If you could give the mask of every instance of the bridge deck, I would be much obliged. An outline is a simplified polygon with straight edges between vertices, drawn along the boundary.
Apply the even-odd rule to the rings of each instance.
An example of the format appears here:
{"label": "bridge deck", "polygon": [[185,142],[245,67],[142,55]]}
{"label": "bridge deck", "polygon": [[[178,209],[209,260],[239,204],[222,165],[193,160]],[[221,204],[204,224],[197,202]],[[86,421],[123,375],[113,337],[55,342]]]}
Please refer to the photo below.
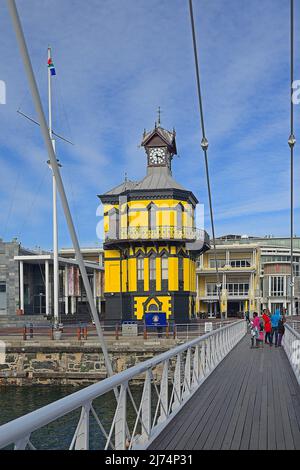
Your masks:
{"label": "bridge deck", "polygon": [[162,433],[151,445],[150,449],[174,449],[178,450],[207,449],[300,449],[300,391],[299,386],[283,349],[264,345],[264,349],[250,349],[250,337],[248,334],[229,354],[166,428]]}

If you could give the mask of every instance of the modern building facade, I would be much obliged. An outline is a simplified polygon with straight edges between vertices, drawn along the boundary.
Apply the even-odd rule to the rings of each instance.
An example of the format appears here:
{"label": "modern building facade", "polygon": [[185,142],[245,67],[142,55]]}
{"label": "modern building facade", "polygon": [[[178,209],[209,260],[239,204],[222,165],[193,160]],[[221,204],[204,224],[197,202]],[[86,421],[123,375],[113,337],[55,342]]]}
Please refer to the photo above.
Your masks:
{"label": "modern building facade", "polygon": [[[53,313],[53,254],[42,250],[30,250],[23,248],[17,240],[6,242],[0,239],[0,315],[11,317],[18,315],[37,315],[51,317]],[[85,314],[89,320],[89,308],[77,261],[74,258],[74,249],[61,250],[59,258],[59,311],[60,315],[78,316],[78,314]],[[104,272],[102,260],[103,252],[102,248],[82,248],[85,264],[99,314],[103,311]]]}
{"label": "modern building facade", "polygon": [[19,299],[19,290],[20,286],[19,281],[19,274],[18,263],[15,262],[14,257],[23,254],[29,254],[29,251],[24,249],[16,239],[9,242],[6,242],[0,239],[0,316],[9,315],[16,315],[17,310],[20,308]]}
{"label": "modern building facade", "polygon": [[[222,310],[229,316],[241,315],[246,311],[260,311],[264,308],[269,308],[271,312],[278,308],[286,308],[288,314],[292,314],[290,303],[291,287],[290,250],[290,239],[269,237],[262,238],[233,235],[217,238],[216,256],[222,284]],[[212,249],[200,257],[197,266],[197,313],[203,312],[215,316],[219,314],[219,301],[217,293],[215,265],[215,257]],[[300,238],[294,238],[294,295],[295,299],[293,315],[299,313],[298,298],[300,302],[299,284],[300,264]]]}
{"label": "modern building facade", "polygon": [[152,312],[165,313],[167,319],[185,323],[195,313],[196,299],[196,261],[199,254],[209,249],[209,240],[205,231],[195,228],[195,209],[198,202],[193,193],[182,186],[172,177],[172,158],[177,152],[176,148],[175,131],[171,132],[162,128],[159,123],[151,132],[144,132],[141,145],[144,147],[147,166],[147,174],[142,180],[136,182],[127,180],[99,197],[104,206],[104,223],[105,239],[104,248],[106,320],[143,320],[146,313]]}

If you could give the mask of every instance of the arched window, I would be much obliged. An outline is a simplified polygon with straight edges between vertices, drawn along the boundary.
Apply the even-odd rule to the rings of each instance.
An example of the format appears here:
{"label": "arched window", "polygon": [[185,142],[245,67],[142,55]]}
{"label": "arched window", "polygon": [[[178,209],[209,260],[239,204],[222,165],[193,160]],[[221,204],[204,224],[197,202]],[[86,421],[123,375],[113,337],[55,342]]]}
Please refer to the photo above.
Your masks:
{"label": "arched window", "polygon": [[144,291],[144,258],[140,253],[137,257],[137,288],[139,292]]}
{"label": "arched window", "polygon": [[119,238],[119,210],[115,208],[114,208],[109,211],[109,229],[108,238],[114,240]]}
{"label": "arched window", "polygon": [[180,203],[179,203],[176,208],[177,218],[176,223],[176,227],[180,235],[181,232],[182,234],[183,226],[183,216],[184,208],[182,204]]}
{"label": "arched window", "polygon": [[183,256],[179,256],[178,259],[178,288],[179,290],[183,290],[184,286],[184,260]]}
{"label": "arched window", "polygon": [[152,253],[149,258],[149,278],[150,290],[156,290],[156,258],[154,254]]}
{"label": "arched window", "polygon": [[168,258],[166,254],[162,254],[164,255],[161,258],[161,289],[164,290],[168,290]]}
{"label": "arched window", "polygon": [[148,207],[148,229],[151,230],[155,230],[156,228],[156,208],[155,204],[151,203]]}

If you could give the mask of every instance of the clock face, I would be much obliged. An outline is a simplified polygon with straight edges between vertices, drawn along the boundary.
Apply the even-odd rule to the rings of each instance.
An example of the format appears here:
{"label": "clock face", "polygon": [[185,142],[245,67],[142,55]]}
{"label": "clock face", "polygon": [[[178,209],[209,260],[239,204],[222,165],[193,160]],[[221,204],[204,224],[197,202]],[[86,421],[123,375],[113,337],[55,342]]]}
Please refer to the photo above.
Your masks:
{"label": "clock face", "polygon": [[164,148],[159,147],[155,148],[154,146],[149,152],[149,163],[153,165],[161,165],[165,163],[166,159],[166,152]]}

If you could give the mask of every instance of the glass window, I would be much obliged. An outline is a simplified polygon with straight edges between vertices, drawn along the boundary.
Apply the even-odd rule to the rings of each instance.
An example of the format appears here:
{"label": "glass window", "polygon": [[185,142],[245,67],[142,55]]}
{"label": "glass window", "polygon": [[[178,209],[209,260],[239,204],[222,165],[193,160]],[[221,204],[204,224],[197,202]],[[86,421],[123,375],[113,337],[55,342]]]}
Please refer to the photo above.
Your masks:
{"label": "glass window", "polygon": [[155,259],[154,255],[151,255],[149,259],[149,277],[150,281],[156,279],[156,257]]}
{"label": "glass window", "polygon": [[144,279],[144,258],[140,257],[138,257],[137,260],[137,277],[138,281],[143,281]]}
{"label": "glass window", "polygon": [[177,208],[176,206],[177,218],[177,228],[178,230],[182,230],[183,226],[183,210],[184,210],[182,205],[180,204],[178,204]]}
{"label": "glass window", "polygon": [[184,284],[184,265],[183,258],[184,257],[180,256],[178,258],[178,276],[179,286],[179,290],[183,290]]}
{"label": "glass window", "polygon": [[6,283],[2,282],[0,282],[0,291],[1,293],[5,293],[6,291]]}
{"label": "glass window", "polygon": [[271,296],[283,296],[284,294],[284,277],[282,276],[272,276],[271,279]]}
{"label": "glass window", "polygon": [[161,259],[161,279],[163,280],[167,280],[168,278],[168,259],[166,255],[164,255]]}
{"label": "glass window", "polygon": [[217,262],[217,266],[218,268],[222,268],[225,267],[226,262],[225,259],[219,259],[215,260],[214,258],[210,258],[210,268],[215,268],[216,266],[216,260]]}
{"label": "glass window", "polygon": [[148,224],[149,230],[154,230],[156,227],[156,208],[154,204],[152,202],[148,208]]}

